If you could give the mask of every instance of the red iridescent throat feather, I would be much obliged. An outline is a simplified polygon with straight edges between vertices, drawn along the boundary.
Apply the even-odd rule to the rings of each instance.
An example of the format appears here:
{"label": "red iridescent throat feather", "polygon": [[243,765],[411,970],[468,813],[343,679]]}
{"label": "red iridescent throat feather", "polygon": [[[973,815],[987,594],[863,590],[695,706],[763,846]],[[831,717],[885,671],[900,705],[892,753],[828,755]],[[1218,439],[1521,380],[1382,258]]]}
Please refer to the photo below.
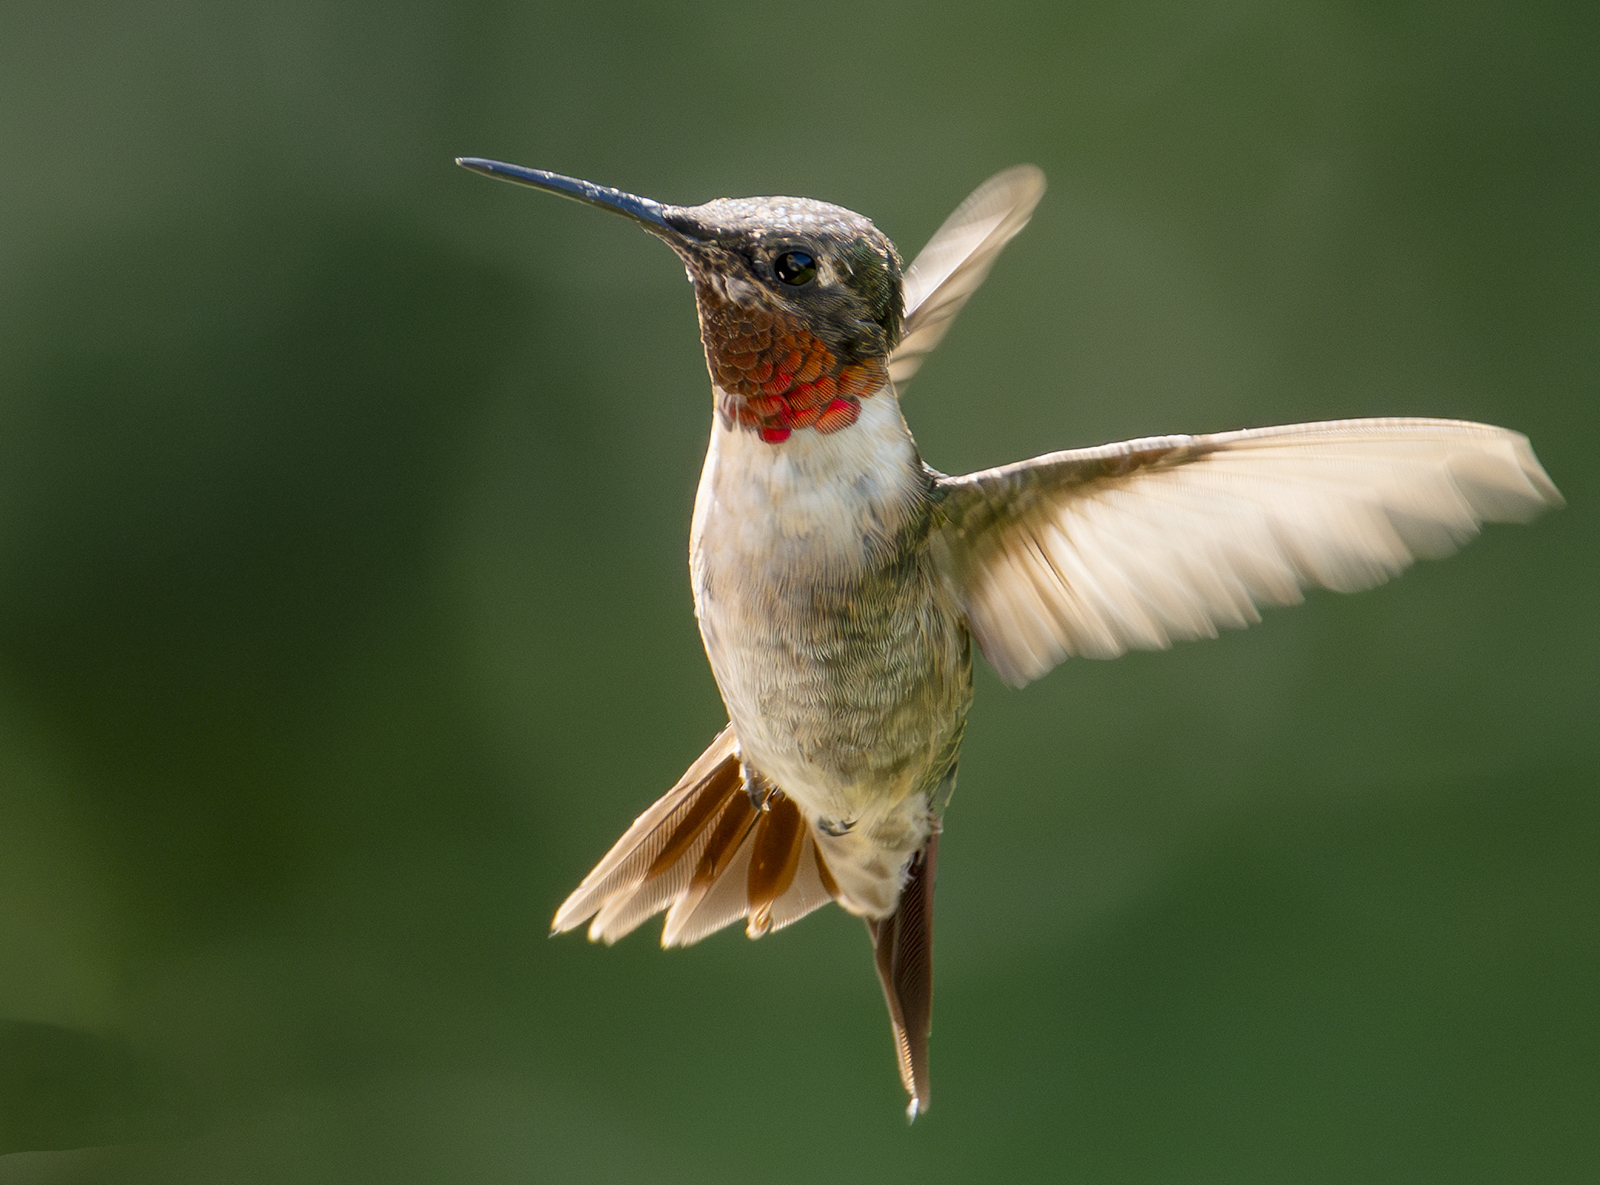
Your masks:
{"label": "red iridescent throat feather", "polygon": [[713,379],[724,396],[717,408],[725,423],[756,432],[765,443],[782,443],[795,430],[813,429],[825,435],[849,426],[858,417],[861,399],[871,396],[888,381],[885,363],[879,358],[846,365],[798,319],[768,308],[738,305],[706,292],[698,293],[702,338]]}

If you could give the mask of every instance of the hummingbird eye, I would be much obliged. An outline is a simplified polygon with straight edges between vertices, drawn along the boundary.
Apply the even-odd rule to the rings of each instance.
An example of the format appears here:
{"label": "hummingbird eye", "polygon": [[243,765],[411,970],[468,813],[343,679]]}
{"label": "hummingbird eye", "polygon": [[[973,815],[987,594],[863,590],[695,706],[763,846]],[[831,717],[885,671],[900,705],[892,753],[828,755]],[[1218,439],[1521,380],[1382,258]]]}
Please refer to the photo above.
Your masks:
{"label": "hummingbird eye", "polygon": [[801,251],[787,251],[775,257],[773,261],[773,271],[783,283],[793,286],[801,286],[815,278],[817,269],[814,258],[808,253]]}

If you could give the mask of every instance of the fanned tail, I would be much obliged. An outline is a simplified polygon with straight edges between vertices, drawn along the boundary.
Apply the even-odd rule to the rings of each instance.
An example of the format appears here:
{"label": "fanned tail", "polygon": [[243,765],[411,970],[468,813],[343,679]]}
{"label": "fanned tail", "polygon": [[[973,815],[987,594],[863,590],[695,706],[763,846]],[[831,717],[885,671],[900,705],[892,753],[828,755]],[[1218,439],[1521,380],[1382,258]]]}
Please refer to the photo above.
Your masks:
{"label": "fanned tail", "polygon": [[[846,838],[820,835],[791,799],[774,790],[758,810],[747,790],[736,739],[729,725],[674,786],[638,818],[555,914],[554,929],[559,934],[589,922],[589,939],[612,944],[664,909],[663,947],[687,946],[734,922],[744,919],[751,939],[784,927],[834,899],[865,918],[875,946],[877,970],[890,1014],[901,1076],[910,1098],[907,1115],[913,1120],[930,1106],[928,1040],[931,1026],[933,897],[938,838],[936,831],[908,861],[889,850],[855,850]],[[855,892],[841,892],[820,844],[844,862]],[[871,916],[891,903],[892,911],[878,920]]]}
{"label": "fanned tail", "polygon": [[689,945],[738,920],[746,919],[746,933],[751,939],[787,925],[834,899],[838,893],[812,830],[794,803],[780,793],[771,794],[764,809],[754,807],[745,785],[732,725],[722,731],[677,784],[642,814],[559,909],[552,927],[558,933],[574,929],[592,917],[588,937],[611,945],[658,912],[668,911],[661,939],[663,947]]}
{"label": "fanned tail", "polygon": [[884,920],[866,922],[875,945],[876,965],[890,1015],[902,1081],[910,1097],[907,1113],[911,1122],[928,1109],[932,1097],[927,1045],[931,1029],[932,979],[932,928],[938,835],[936,831],[912,860],[895,911]]}

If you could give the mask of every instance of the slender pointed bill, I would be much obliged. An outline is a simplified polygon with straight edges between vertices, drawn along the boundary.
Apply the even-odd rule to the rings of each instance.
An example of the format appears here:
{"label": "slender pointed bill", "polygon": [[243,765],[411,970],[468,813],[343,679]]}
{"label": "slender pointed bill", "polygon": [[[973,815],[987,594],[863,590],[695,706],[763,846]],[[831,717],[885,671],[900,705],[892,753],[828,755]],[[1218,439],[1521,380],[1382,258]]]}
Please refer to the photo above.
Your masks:
{"label": "slender pointed bill", "polygon": [[681,240],[689,236],[667,221],[667,214],[672,208],[657,201],[552,172],[482,158],[463,157],[455,159],[458,165],[481,174],[566,197],[630,218],[657,235]]}

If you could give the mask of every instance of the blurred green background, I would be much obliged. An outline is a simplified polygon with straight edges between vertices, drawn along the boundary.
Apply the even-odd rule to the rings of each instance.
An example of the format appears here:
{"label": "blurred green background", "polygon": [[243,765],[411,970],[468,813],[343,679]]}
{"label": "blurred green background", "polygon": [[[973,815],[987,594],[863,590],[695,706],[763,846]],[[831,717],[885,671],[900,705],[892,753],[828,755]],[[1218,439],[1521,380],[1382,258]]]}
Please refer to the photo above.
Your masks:
{"label": "blurred green background", "polygon": [[[0,17],[0,1141],[0,1180],[234,1182],[811,1181],[1355,1182],[1592,1181],[1600,1158],[1600,590],[1596,378],[1600,361],[1600,8],[1584,3],[1222,3],[658,4],[6,2]],[[1380,413],[1472,417],[1527,431],[1571,507],[1356,599],[1322,595],[1219,642],[1066,667],[1021,694],[983,673],[941,865],[934,1111],[910,1131],[861,923],[831,909],[756,945],[733,933],[667,954],[645,932],[610,950],[544,937],[555,904],[724,722],[692,620],[684,545],[710,408],[691,295],[671,253],[616,219],[456,170],[455,154],[496,155],[683,203],[745,193],[803,193],[867,212],[911,254],[978,181],[1021,159],[1042,165],[1053,189],[906,399],[926,459],[949,472],[1130,436]]]}

